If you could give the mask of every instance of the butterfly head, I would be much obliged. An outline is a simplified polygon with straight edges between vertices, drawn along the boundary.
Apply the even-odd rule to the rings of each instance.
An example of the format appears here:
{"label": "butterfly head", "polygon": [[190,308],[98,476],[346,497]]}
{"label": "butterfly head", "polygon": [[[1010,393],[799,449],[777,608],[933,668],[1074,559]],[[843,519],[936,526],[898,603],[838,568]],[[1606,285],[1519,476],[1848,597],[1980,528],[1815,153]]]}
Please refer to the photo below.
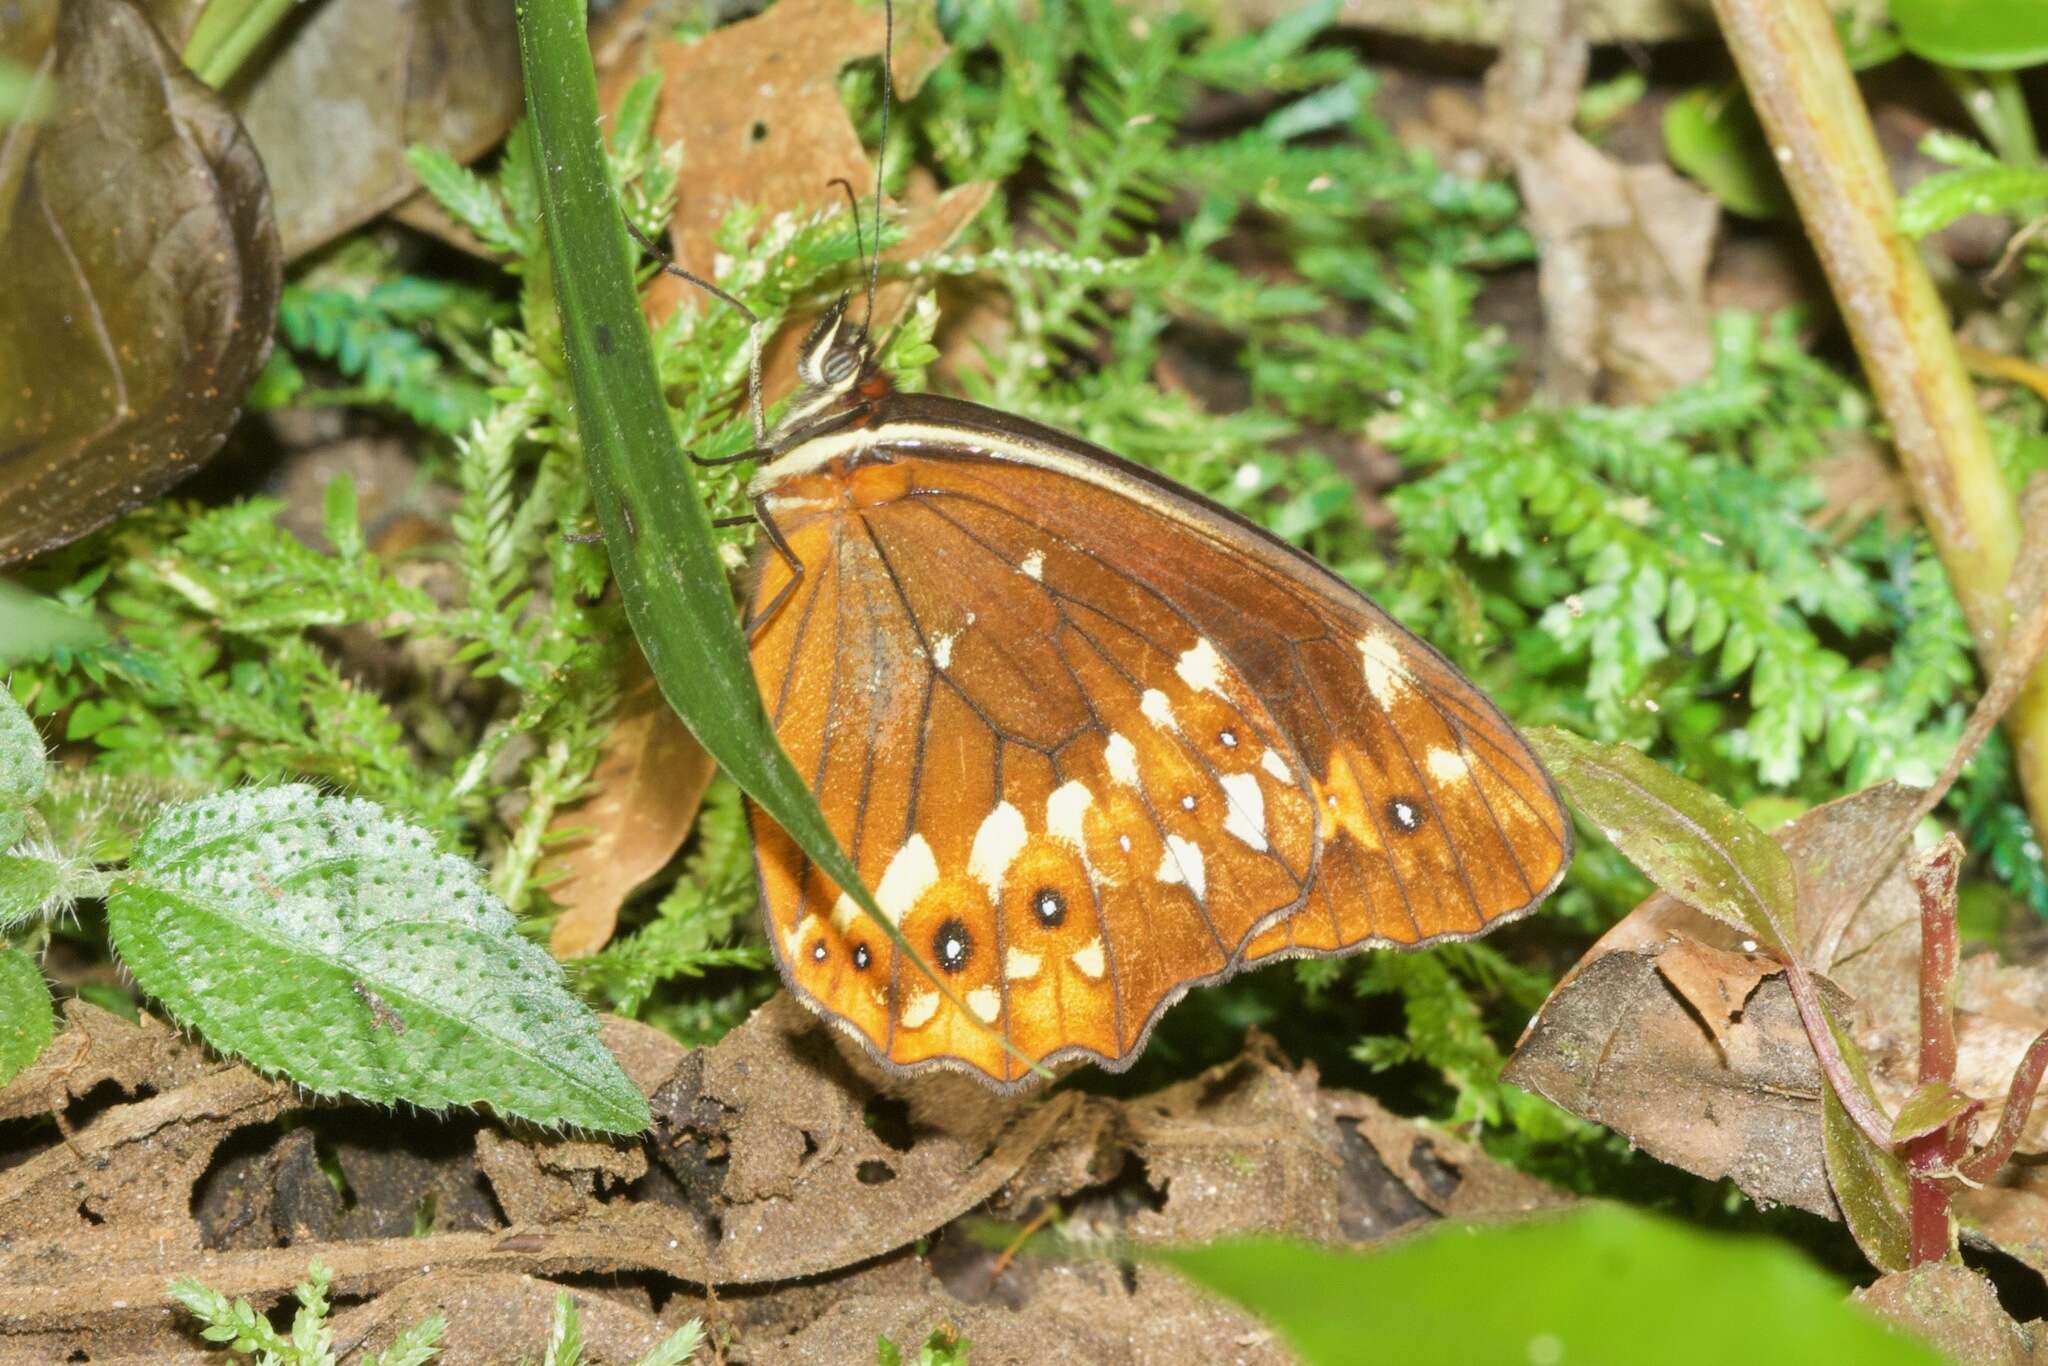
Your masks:
{"label": "butterfly head", "polygon": [[796,438],[818,424],[887,392],[887,384],[873,361],[873,346],[864,325],[847,316],[851,295],[842,295],[822,316],[808,335],[796,363],[800,388],[770,440]]}

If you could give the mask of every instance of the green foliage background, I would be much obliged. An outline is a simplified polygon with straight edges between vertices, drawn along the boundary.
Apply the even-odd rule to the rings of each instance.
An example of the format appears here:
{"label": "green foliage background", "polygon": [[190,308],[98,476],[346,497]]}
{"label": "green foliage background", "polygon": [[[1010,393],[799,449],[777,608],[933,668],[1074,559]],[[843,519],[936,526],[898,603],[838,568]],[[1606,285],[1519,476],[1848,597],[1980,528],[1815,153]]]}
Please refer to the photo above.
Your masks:
{"label": "green foliage background", "polygon": [[[1723,318],[1709,378],[1642,408],[1526,406],[1508,340],[1474,313],[1488,276],[1532,258],[1509,185],[1452,172],[1397,140],[1372,106],[1378,80],[1350,47],[1317,41],[1334,7],[1314,6],[1252,37],[1218,37],[1180,16],[1135,21],[1108,0],[1048,0],[1030,23],[992,5],[952,22],[954,53],[892,124],[885,162],[896,183],[920,165],[945,185],[995,180],[996,201],[959,244],[911,270],[933,287],[885,358],[906,388],[924,385],[950,284],[971,282],[1011,326],[952,382],[966,395],[1067,428],[1180,479],[1325,559],[1467,669],[1517,721],[1629,741],[1733,800],[1786,813],[1888,776],[1926,782],[1953,744],[1977,679],[1965,625],[1923,533],[1879,523],[1817,526],[1819,462],[1880,432],[1858,380],[1812,355],[1796,316]],[[415,164],[444,207],[504,259],[502,276],[457,280],[424,273],[401,239],[369,231],[325,253],[286,291],[280,348],[256,400],[373,407],[407,434],[429,493],[450,507],[448,539],[388,558],[368,549],[348,485],[330,488],[320,544],[284,529],[272,498],[161,503],[40,564],[29,584],[110,627],[105,643],[59,648],[12,674],[13,693],[90,758],[56,773],[51,838],[59,847],[118,859],[155,805],[237,784],[309,779],[386,804],[486,862],[493,888],[537,935],[555,909],[537,877],[557,812],[587,793],[627,640],[584,484],[525,135],[517,132],[487,173],[418,152]],[[1503,1051],[1563,966],[1646,889],[1610,848],[1589,843],[1551,910],[1501,937],[1424,954],[1296,964],[1198,995],[1170,1015],[1131,1088],[1228,1056],[1257,1024],[1340,1080],[1372,1069],[1407,1108],[1472,1126],[1509,1157],[1584,1185],[1622,1157],[1614,1141],[1497,1082]],[[692,1042],[714,1039],[770,991],[741,802],[718,784],[674,875],[628,910],[627,934],[573,971],[592,1003],[649,1020]],[[850,286],[860,257],[850,222],[737,213],[724,225],[720,281],[771,321]],[[681,441],[711,455],[742,448],[747,329],[730,309],[682,309],[653,339]],[[1983,888],[2048,913],[2048,877],[1996,740],[1950,801]],[[614,120],[615,161],[629,214],[653,233],[687,164],[651,138],[654,87],[643,83]],[[2048,462],[2042,404],[2020,397],[1994,418],[2014,487]],[[1170,356],[1215,357],[1242,382],[1242,404],[1214,413],[1163,377]],[[1399,466],[1376,528],[1344,462],[1366,450]],[[1258,97],[1258,115],[1190,128],[1187,118],[1215,91]],[[847,72],[845,96],[876,134],[876,66]],[[741,470],[711,482],[715,516],[741,510]],[[345,663],[368,641],[391,666],[371,681]],[[32,931],[98,942],[93,921]]]}

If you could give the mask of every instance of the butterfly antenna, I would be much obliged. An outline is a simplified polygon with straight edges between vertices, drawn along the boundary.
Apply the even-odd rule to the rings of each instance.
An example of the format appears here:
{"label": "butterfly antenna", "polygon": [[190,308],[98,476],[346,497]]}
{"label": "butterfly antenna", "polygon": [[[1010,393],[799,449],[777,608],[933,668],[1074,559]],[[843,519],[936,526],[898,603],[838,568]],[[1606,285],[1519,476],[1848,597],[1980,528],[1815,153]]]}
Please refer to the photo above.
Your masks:
{"label": "butterfly antenna", "polygon": [[749,406],[757,446],[765,442],[766,432],[763,397],[762,364],[763,324],[761,318],[738,298],[715,283],[680,266],[666,250],[646,236],[627,214],[621,217],[629,233],[646,252],[655,258],[664,272],[684,280],[732,307],[748,320],[750,336]]}
{"label": "butterfly antenna", "polygon": [[887,141],[893,84],[891,66],[893,51],[893,0],[884,0],[885,36],[881,68],[881,103],[880,136],[876,165],[875,201],[873,215],[876,234],[875,250],[871,258],[863,322],[864,329],[872,322],[879,275],[879,256],[883,193],[883,180],[887,151]]}
{"label": "butterfly antenna", "polygon": [[844,177],[833,177],[827,184],[841,188],[848,200],[856,236],[857,254],[864,267],[867,259],[867,250],[864,238],[860,203],[850,182]]}

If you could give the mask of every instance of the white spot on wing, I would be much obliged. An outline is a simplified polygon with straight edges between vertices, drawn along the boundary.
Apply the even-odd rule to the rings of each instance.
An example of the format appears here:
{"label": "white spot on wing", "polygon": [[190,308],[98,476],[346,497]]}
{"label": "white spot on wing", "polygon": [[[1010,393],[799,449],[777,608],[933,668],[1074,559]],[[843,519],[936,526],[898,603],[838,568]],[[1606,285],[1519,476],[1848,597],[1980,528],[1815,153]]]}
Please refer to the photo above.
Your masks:
{"label": "white spot on wing", "polygon": [[1042,580],[1044,561],[1045,557],[1042,551],[1034,549],[1025,556],[1020,566],[1022,572],[1028,577],[1036,581]]}
{"label": "white spot on wing", "polygon": [[1278,781],[1289,784],[1293,781],[1293,776],[1284,759],[1275,749],[1267,748],[1261,758],[1261,766]]}
{"label": "white spot on wing", "polygon": [[909,1030],[919,1029],[930,1022],[937,1012],[940,998],[936,992],[924,991],[913,994],[906,1003],[899,1018],[902,1027]]}
{"label": "white spot on wing", "polygon": [[834,928],[843,934],[854,922],[861,918],[862,911],[849,895],[842,893],[835,901],[831,915],[831,922]]}
{"label": "white spot on wing", "polygon": [[1083,818],[1093,799],[1090,790],[1078,780],[1071,780],[1048,796],[1046,807],[1046,827],[1049,834],[1078,849],[1085,849]]}
{"label": "white spot on wing", "polygon": [[1365,679],[1369,691],[1382,708],[1391,709],[1399,696],[1408,689],[1409,683],[1403,671],[1403,661],[1398,645],[1383,628],[1373,627],[1357,643],[1363,659]]}
{"label": "white spot on wing", "polygon": [[1097,937],[1070,955],[1070,960],[1077,969],[1087,977],[1100,979],[1105,969],[1105,958],[1101,939]]}
{"label": "white spot on wing", "polygon": [[1198,900],[1204,899],[1206,888],[1205,866],[1201,848],[1178,835],[1168,834],[1159,866],[1155,875],[1158,881],[1169,884],[1185,883]]}
{"label": "white spot on wing", "polygon": [[1011,947],[1007,952],[1005,964],[1005,976],[1011,980],[1027,979],[1038,973],[1041,963],[1040,956]]}
{"label": "white spot on wing", "polygon": [[1426,766],[1431,775],[1439,781],[1447,784],[1467,781],[1469,777],[1469,764],[1462,754],[1451,749],[1437,748],[1429,751],[1426,757]]}
{"label": "white spot on wing", "polygon": [[967,1004],[974,1014],[985,1023],[993,1023],[1000,1013],[1001,1004],[999,992],[991,987],[981,987],[968,992],[965,998]]}
{"label": "white spot on wing", "polygon": [[946,633],[934,638],[931,648],[931,657],[936,667],[943,670],[949,667],[953,645],[957,637],[957,633]]}
{"label": "white spot on wing", "polygon": [[1223,665],[1220,657],[1206,638],[1200,638],[1195,645],[1182,653],[1175,671],[1189,687],[1199,691],[1222,692]]}
{"label": "white spot on wing", "polygon": [[1028,834],[1022,812],[1006,801],[999,801],[980,826],[973,841],[968,864],[969,872],[983,883],[993,901],[1000,897],[1003,880],[1008,869],[1027,841]]}
{"label": "white spot on wing", "polygon": [[1264,852],[1268,847],[1263,793],[1255,774],[1250,773],[1221,774],[1219,781],[1229,800],[1224,830],[1255,850]]}
{"label": "white spot on wing", "polygon": [[921,834],[913,834],[891,859],[875,889],[875,898],[881,909],[893,924],[898,924],[920,897],[937,881],[938,873],[932,849]]}
{"label": "white spot on wing", "polygon": [[1178,724],[1173,714],[1170,701],[1162,691],[1155,689],[1146,689],[1140,698],[1140,711],[1154,726],[1167,731],[1178,731]]}
{"label": "white spot on wing", "polygon": [[1110,777],[1126,786],[1137,787],[1140,781],[1136,760],[1136,749],[1122,733],[1112,732],[1105,747],[1105,757]]}

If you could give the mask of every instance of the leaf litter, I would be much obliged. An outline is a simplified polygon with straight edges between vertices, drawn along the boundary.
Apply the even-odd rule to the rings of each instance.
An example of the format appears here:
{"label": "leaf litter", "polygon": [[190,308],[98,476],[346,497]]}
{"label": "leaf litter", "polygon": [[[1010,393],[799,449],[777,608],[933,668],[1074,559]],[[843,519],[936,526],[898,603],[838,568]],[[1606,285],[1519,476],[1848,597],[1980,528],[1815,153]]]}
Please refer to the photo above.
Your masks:
{"label": "leaf litter", "polygon": [[[1848,1223],[1883,1266],[1884,1215],[1862,1203],[1878,1173],[1844,1171],[1849,1155],[1834,1126],[1847,1123],[1821,1074],[1781,971],[1743,931],[1660,890],[1607,932],[1563,978],[1527,1029],[1503,1077],[1621,1134],[1655,1157],[1711,1180],[1728,1178],[1760,1205],[1787,1204]],[[1867,1062],[1869,1088],[1892,1114],[1916,1091],[1920,1023],[1918,989],[1922,904],[1907,870],[1914,831],[1937,806],[2048,649],[2048,479],[2036,479],[2022,502],[2025,538],[2006,593],[2016,610],[2011,634],[1951,759],[1933,787],[1883,783],[1810,810],[1771,834],[1791,861],[1798,887],[1793,938],[1831,1013]],[[2014,1067],[2048,1022],[2048,964],[2004,963],[1988,951],[1963,958],[1955,983],[1956,1088],[1986,1103],[1981,1126],[1996,1125]],[[1954,1206],[1966,1240],[1998,1248],[2048,1275],[2048,1182],[2039,1163],[2019,1160],[1986,1186],[1961,1192]],[[1956,1341],[1978,1292],[1922,1269],[1885,1276],[1866,1297],[1941,1341]],[[2048,1118],[2036,1113],[2021,1134],[2020,1154],[2048,1153]]]}
{"label": "leaf litter", "polygon": [[[457,1115],[439,1119],[315,1101],[236,1063],[216,1061],[152,1020],[132,1024],[76,1000],[49,1055],[0,1092],[0,1116],[61,1115],[65,1126],[19,1122],[0,1132],[0,1358],[55,1359],[75,1350],[175,1361],[193,1349],[162,1291],[170,1277],[195,1274],[226,1294],[274,1304],[317,1258],[333,1268],[337,1298],[365,1302],[337,1319],[338,1341],[378,1341],[434,1305],[450,1314],[450,1361],[505,1361],[530,1348],[553,1292],[515,1288],[535,1277],[581,1277],[621,1354],[641,1349],[691,1315],[732,1336],[732,1361],[829,1361],[876,1331],[917,1339],[948,1322],[995,1356],[1166,1362],[1188,1341],[1260,1341],[1257,1326],[1163,1273],[1119,1261],[1122,1246],[1250,1232],[1282,1232],[1338,1244],[1371,1241],[1436,1218],[1524,1213],[1566,1198],[1462,1142],[1391,1114],[1364,1095],[1328,1089],[1255,1036],[1244,1057],[1148,1097],[1125,1102],[1073,1092],[999,1102],[962,1076],[888,1080],[849,1042],[783,994],[713,1048],[691,1051],[632,1021],[606,1020],[604,1036],[650,1101],[657,1123],[639,1140],[600,1141]],[[1016,1230],[1050,1206],[1059,1229],[1005,1258]],[[507,1313],[461,1312],[505,1292]],[[1244,1349],[1243,1361],[1283,1361],[1271,1345]]]}

